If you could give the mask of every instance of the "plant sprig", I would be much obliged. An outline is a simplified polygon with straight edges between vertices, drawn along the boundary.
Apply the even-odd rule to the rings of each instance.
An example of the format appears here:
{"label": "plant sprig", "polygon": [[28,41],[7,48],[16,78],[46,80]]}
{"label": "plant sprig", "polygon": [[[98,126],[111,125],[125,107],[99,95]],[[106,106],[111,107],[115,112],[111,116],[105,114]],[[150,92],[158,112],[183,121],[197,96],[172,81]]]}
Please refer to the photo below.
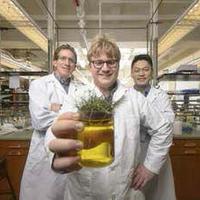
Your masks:
{"label": "plant sprig", "polygon": [[105,113],[111,113],[113,111],[114,107],[115,104],[107,100],[103,97],[99,97],[95,94],[94,93],[90,93],[89,98],[85,99],[82,98],[80,102],[76,103],[76,106],[79,112],[88,113],[100,112]]}

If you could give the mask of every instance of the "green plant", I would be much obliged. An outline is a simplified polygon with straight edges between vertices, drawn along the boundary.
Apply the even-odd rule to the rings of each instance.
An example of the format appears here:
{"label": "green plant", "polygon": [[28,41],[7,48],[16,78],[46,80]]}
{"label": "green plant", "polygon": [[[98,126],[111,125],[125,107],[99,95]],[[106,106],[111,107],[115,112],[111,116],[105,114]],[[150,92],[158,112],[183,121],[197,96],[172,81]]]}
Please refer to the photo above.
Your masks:
{"label": "green plant", "polygon": [[114,103],[107,100],[103,97],[102,96],[100,97],[95,94],[91,92],[89,93],[89,97],[85,99],[82,98],[77,104],[76,102],[76,106],[79,112],[84,114],[84,116],[91,118],[93,117],[98,118],[105,116],[105,117],[111,114],[116,106],[118,105],[119,101]]}

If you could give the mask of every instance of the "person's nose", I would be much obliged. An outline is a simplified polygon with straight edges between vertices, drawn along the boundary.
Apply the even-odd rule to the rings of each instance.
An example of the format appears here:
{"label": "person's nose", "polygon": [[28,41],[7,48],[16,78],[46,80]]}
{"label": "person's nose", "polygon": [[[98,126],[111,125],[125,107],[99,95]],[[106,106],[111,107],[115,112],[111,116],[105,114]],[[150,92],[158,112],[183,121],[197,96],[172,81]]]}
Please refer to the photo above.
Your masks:
{"label": "person's nose", "polygon": [[104,62],[102,67],[101,70],[104,71],[109,71],[111,69],[107,66],[109,65],[105,62]]}
{"label": "person's nose", "polygon": [[142,70],[140,70],[139,73],[140,76],[144,76],[144,71]]}
{"label": "person's nose", "polygon": [[68,66],[70,65],[70,59],[68,58],[66,58],[64,62],[65,65]]}

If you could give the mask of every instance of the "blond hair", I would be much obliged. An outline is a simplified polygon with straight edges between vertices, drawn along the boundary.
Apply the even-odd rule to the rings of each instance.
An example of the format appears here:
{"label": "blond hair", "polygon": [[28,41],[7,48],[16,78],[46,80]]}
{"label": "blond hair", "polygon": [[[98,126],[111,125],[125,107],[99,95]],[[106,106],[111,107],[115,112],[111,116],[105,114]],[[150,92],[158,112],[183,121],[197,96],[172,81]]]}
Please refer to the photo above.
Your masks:
{"label": "blond hair", "polygon": [[121,54],[119,48],[114,40],[113,40],[106,35],[104,34],[102,35],[97,35],[92,42],[92,43],[89,50],[88,49],[87,57],[89,62],[91,62],[91,58],[94,57],[98,57],[103,53],[104,53],[110,58],[115,59],[119,62],[121,58]]}

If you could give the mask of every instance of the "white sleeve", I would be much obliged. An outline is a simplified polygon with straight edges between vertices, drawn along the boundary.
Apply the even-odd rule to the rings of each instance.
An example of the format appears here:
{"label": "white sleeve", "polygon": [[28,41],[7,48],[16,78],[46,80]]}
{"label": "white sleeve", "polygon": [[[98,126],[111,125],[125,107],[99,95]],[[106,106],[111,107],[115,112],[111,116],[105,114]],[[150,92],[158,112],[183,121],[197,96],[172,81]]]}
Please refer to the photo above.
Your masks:
{"label": "white sleeve", "polygon": [[49,110],[50,101],[48,96],[47,93],[47,87],[45,84],[44,80],[36,80],[32,82],[29,89],[29,108],[31,116],[32,126],[35,129],[41,131],[46,131],[47,129],[52,123],[55,118],[58,114],[56,112]]}
{"label": "white sleeve", "polygon": [[160,105],[153,105],[154,108],[161,112],[162,115],[168,120],[172,123],[174,122],[175,116],[174,112],[172,108],[171,102],[169,98],[169,97],[166,92],[162,91],[160,91],[160,93],[158,97],[158,103],[157,101],[154,103],[158,104],[157,103]]}
{"label": "white sleeve", "polygon": [[52,152],[49,148],[49,143],[54,139],[56,139],[55,135],[53,134],[51,130],[51,125],[47,130],[45,135],[45,139],[44,143],[45,149],[49,159],[50,163],[51,167],[52,166],[55,153]]}
{"label": "white sleeve", "polygon": [[[49,148],[49,143],[54,139],[56,139],[56,137],[53,133],[51,129],[52,127],[51,125],[47,130],[45,136],[45,149],[47,153],[50,163],[51,167],[52,166],[54,157],[55,155],[56,154],[52,152]],[[74,99],[72,97],[70,98],[69,98],[64,101],[60,111],[59,114],[62,114],[66,112],[75,112],[76,110],[74,103]],[[57,119],[57,117],[54,122],[55,124]]]}
{"label": "white sleeve", "polygon": [[[64,113],[67,112],[77,112],[76,103],[81,98],[88,96],[88,92],[89,92],[87,87],[83,87],[83,88],[79,93],[79,91],[74,94],[74,96],[72,96],[69,98],[65,99],[65,101],[64,101],[60,111],[59,110],[59,115]],[[53,133],[51,129],[52,126],[51,126],[47,129],[45,137],[45,149],[48,155],[51,166],[52,166],[55,153],[52,152],[49,148],[49,143],[54,139],[56,139],[56,137]],[[57,119],[57,117],[54,122],[55,124]]]}
{"label": "white sleeve", "polygon": [[158,174],[160,170],[160,169],[166,160],[168,152],[172,143],[173,136],[172,131],[172,124],[169,120],[164,118],[164,117],[161,113],[157,111],[150,105],[146,99],[141,97],[138,102],[139,102],[139,106],[140,110],[141,118],[142,125],[146,127],[151,129],[150,134],[151,132],[151,138],[144,163],[144,166],[148,169],[154,173]]}
{"label": "white sleeve", "polygon": [[[156,101],[152,104],[150,103],[154,109],[162,115],[163,115],[163,117],[167,120],[173,125],[175,117],[175,115],[171,105],[171,102],[168,96],[164,91],[160,91],[158,98],[157,96],[157,101]],[[151,131],[148,130],[148,134],[151,135],[152,135]],[[148,96],[147,99],[148,101]]]}

